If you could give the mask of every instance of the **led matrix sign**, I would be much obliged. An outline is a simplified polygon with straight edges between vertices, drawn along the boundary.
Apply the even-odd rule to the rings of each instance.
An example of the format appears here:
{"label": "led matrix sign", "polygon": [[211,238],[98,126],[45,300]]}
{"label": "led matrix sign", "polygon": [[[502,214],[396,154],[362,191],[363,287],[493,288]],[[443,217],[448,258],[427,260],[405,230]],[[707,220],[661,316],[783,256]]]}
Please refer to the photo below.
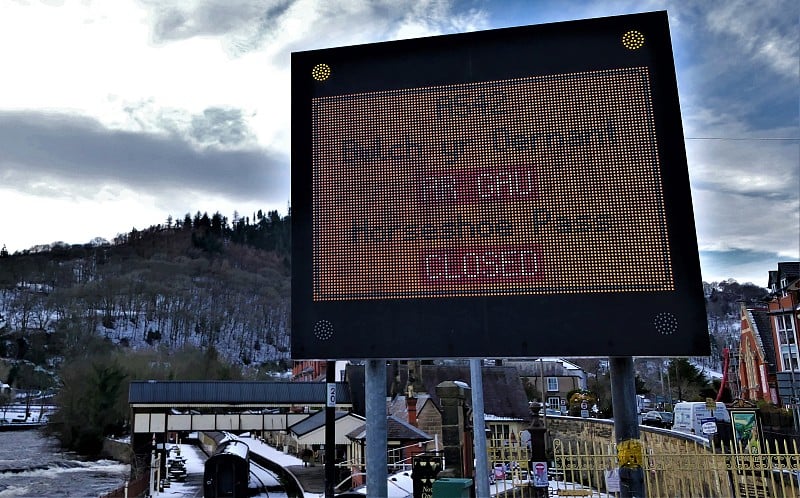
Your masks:
{"label": "led matrix sign", "polygon": [[313,221],[314,300],[378,299],[420,297],[494,296],[521,294],[649,291],[674,289],[647,68],[633,68],[321,98],[313,100],[313,194],[315,201]]}
{"label": "led matrix sign", "polygon": [[[293,358],[586,355],[591,356],[704,354],[708,347],[693,221],[666,17],[662,12],[293,54]],[[627,325],[652,340],[624,341]],[[572,339],[558,344],[551,333],[572,334]]]}

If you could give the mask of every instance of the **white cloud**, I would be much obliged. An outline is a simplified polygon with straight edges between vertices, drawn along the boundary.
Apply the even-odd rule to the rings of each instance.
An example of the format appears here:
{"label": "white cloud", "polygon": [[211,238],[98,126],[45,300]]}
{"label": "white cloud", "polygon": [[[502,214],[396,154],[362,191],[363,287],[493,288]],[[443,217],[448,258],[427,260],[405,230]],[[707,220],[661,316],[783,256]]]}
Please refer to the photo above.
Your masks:
{"label": "white cloud", "polygon": [[[711,4],[705,16],[707,22],[712,31],[730,36],[734,40],[742,55],[759,64],[763,64],[772,69],[775,73],[791,79],[797,79],[799,54],[798,37],[800,32],[797,28],[798,7],[796,3],[786,2],[773,2],[771,8],[761,8],[748,1],[738,0],[727,1]],[[741,60],[728,60],[728,64],[742,64]]]}
{"label": "white cloud", "polygon": [[[196,211],[246,212],[261,209],[287,210],[291,118],[290,53],[296,51],[467,31],[510,26],[667,9],[670,17],[686,137],[714,137],[726,140],[687,140],[687,151],[701,248],[718,251],[776,252],[790,259],[797,256],[800,145],[797,141],[731,140],[798,136],[798,2],[777,0],[759,6],[740,0],[710,3],[661,0],[644,4],[634,0],[589,3],[572,1],[506,2],[451,0],[187,0],[179,2],[116,0],[65,2],[60,7],[31,2],[3,3],[0,18],[0,66],[4,73],[0,89],[0,211],[24,212],[41,221],[37,234],[27,233],[32,225],[13,216],[0,218],[0,241],[13,250],[52,240],[82,241],[148,225]],[[76,226],[53,222],[53,212],[60,217],[93,221]]]}

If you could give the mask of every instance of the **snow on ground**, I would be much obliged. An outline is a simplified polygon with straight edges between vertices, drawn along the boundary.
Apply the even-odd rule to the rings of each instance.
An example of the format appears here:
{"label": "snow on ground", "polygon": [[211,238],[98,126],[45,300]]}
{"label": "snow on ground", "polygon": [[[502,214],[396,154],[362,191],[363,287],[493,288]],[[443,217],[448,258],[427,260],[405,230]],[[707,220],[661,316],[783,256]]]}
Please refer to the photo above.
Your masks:
{"label": "snow on ground", "polygon": [[284,467],[287,467],[297,465],[302,465],[303,461],[299,458],[285,453],[259,440],[245,435],[237,436],[246,443],[251,451],[255,452],[272,461]]}
{"label": "snow on ground", "polygon": [[47,421],[49,417],[55,410],[55,406],[47,405],[32,404],[29,406],[24,403],[14,403],[16,404],[7,405],[0,408],[0,424],[13,423],[20,423],[24,422],[31,423],[42,423]]}
{"label": "snow on ground", "polygon": [[[204,464],[206,457],[204,453],[196,446],[187,444],[171,445],[170,448],[178,447],[180,451],[179,455],[185,459],[185,466],[187,473],[185,481],[171,481],[169,487],[163,488],[163,491],[156,492],[153,496],[168,497],[199,497],[203,496],[202,482],[203,483]],[[178,451],[172,450],[168,459],[178,456]]]}
{"label": "snow on ground", "polygon": [[[156,497],[184,498],[195,498],[203,495],[202,487],[205,457],[201,450],[193,445],[181,444],[176,446],[180,448],[180,456],[184,458],[187,472],[186,482],[173,481],[169,487],[155,494]],[[285,467],[302,465],[302,460],[278,450],[259,440],[245,436],[240,436],[253,451]],[[413,496],[413,484],[410,471],[389,475],[387,485],[388,498],[408,498]],[[277,481],[271,473],[255,465],[251,465],[251,488],[274,485]],[[554,494],[556,490],[571,489],[591,489],[575,483],[550,480],[549,485],[550,493]],[[516,484],[510,480],[499,480],[489,486],[492,497],[509,490]],[[286,494],[271,491],[258,494],[254,498],[287,498]],[[304,498],[325,498],[323,493],[305,493]],[[610,498],[610,495],[593,490],[593,496],[601,498]],[[366,485],[353,490],[367,496]],[[173,450],[169,455],[174,458],[178,453]]]}
{"label": "snow on ground", "polygon": [[[170,486],[158,492],[153,496],[174,498],[191,497],[201,497],[203,493],[202,486],[203,482],[204,464],[207,457],[198,447],[190,444],[169,445],[170,448],[179,447],[180,453],[172,449],[168,458],[174,458],[179,455],[185,459],[185,466],[187,473],[185,481],[171,481]],[[293,456],[286,454],[255,439],[245,436],[240,436],[250,449],[283,466],[302,465],[302,460]],[[277,485],[278,481],[272,473],[255,465],[251,465],[251,488]],[[285,494],[279,492],[271,491],[255,495],[255,497],[266,498],[288,498]],[[315,498],[323,495],[306,494],[306,498]]]}

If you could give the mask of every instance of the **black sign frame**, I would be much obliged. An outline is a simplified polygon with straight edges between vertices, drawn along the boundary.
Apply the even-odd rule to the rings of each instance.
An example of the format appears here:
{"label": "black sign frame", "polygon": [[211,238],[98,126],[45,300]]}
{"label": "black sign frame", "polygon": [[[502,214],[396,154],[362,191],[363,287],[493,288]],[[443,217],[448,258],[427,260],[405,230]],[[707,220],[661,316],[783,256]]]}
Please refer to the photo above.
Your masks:
{"label": "black sign frame", "polygon": [[[688,356],[710,355],[710,347],[672,49],[666,12],[646,13],[292,53],[292,357],[296,359],[535,357]],[[625,68],[647,67],[651,80],[652,102],[674,284],[673,291],[389,299],[314,301],[313,296],[313,224],[312,99],[321,97]],[[644,44],[631,49],[621,38],[631,31],[644,35]],[[332,74],[314,74],[323,62]]]}

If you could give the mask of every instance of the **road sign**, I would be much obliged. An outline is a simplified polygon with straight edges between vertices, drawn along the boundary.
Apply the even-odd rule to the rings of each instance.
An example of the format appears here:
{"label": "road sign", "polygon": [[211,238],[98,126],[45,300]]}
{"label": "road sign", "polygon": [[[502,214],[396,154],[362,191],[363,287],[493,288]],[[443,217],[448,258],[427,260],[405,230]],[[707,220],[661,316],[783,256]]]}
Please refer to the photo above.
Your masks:
{"label": "road sign", "polygon": [[[660,356],[709,354],[709,343],[675,77],[666,12],[659,12],[293,53],[292,58],[292,357],[300,359],[525,356]],[[550,341],[553,333],[569,333],[570,341]]]}
{"label": "road sign", "polygon": [[327,396],[326,403],[326,407],[331,407],[336,408],[336,383],[326,383]]}
{"label": "road sign", "polygon": [[708,435],[716,434],[718,431],[718,429],[715,418],[704,418],[701,420],[702,424],[701,427],[703,434]]}
{"label": "road sign", "polygon": [[533,462],[533,485],[536,487],[549,487],[549,481],[547,473],[547,466],[546,462]]}

